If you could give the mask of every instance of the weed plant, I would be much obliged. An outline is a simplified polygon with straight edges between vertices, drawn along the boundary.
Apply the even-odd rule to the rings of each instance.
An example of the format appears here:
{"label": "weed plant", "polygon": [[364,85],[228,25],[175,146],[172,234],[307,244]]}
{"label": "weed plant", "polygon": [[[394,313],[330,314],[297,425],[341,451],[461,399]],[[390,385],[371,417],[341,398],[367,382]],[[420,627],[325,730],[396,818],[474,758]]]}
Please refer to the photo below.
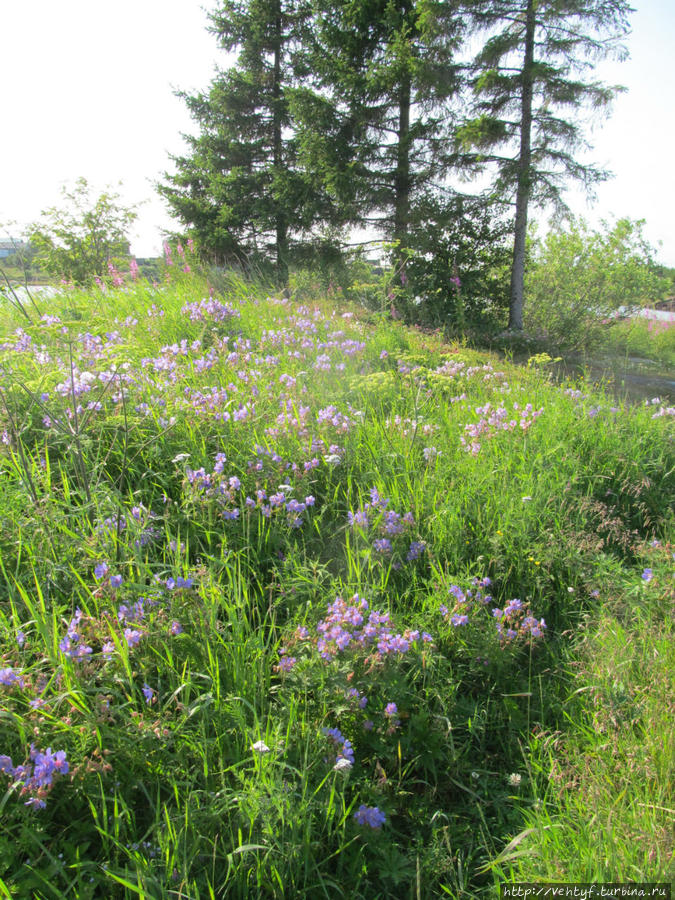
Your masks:
{"label": "weed plant", "polygon": [[5,309],[0,340],[1,387],[0,628],[0,807],[0,885],[5,897],[185,897],[486,897],[504,877],[590,880],[615,874],[635,880],[665,879],[672,851],[667,828],[673,756],[664,711],[672,701],[672,653],[668,650],[673,486],[672,409],[660,403],[630,409],[574,386],[556,387],[536,368],[516,369],[345,303],[275,298],[237,277],[221,278],[217,295],[199,275],[183,271],[159,287],[142,282],[91,291],[64,290],[41,311]]}

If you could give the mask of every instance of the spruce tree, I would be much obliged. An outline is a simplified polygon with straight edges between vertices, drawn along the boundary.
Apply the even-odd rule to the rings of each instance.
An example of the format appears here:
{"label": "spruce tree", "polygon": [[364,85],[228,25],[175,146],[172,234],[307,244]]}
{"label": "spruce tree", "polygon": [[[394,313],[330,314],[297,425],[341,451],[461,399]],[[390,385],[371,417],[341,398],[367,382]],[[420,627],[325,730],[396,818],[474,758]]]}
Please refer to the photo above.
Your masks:
{"label": "spruce tree", "polygon": [[189,228],[200,249],[220,261],[238,262],[249,267],[273,259],[277,283],[287,284],[289,260],[296,244],[302,244],[315,227],[333,216],[326,196],[299,167],[297,141],[290,117],[288,94],[306,69],[305,55],[309,37],[310,10],[301,0],[224,0],[210,17],[213,31],[223,49],[237,54],[235,66],[218,72],[207,91],[193,95],[181,94],[199,127],[198,136],[185,136],[189,147],[187,155],[175,157],[176,174],[165,174],[165,183],[157,186],[175,216]]}
{"label": "spruce tree", "polygon": [[448,103],[458,90],[458,70],[452,60],[464,29],[457,4],[433,0],[341,0],[318,3],[316,8],[316,55],[311,87],[297,91],[294,100],[305,166],[325,183],[352,224],[377,227],[385,239],[398,242],[400,261],[409,242],[417,201],[440,187],[448,173],[447,158],[452,126]]}
{"label": "spruce tree", "polygon": [[626,55],[620,41],[627,33],[630,8],[625,0],[477,0],[472,11],[475,22],[488,37],[476,58],[472,85],[475,99],[472,117],[459,132],[460,146],[477,148],[476,162],[496,164],[497,172],[495,191],[500,197],[509,196],[515,201],[514,240],[511,273],[509,329],[519,331],[523,326],[523,288],[528,210],[531,203],[566,209],[562,193],[568,178],[579,179],[588,189],[609,174],[579,161],[578,152],[587,148],[579,115],[581,109],[603,110],[621,88],[605,85],[589,77],[595,63],[613,53],[620,58]]}

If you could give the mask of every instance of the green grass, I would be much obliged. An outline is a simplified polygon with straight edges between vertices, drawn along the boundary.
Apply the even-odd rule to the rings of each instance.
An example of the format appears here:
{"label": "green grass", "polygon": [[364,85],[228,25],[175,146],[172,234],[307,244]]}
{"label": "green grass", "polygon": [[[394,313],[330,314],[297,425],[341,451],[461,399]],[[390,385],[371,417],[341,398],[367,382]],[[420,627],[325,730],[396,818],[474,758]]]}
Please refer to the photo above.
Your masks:
{"label": "green grass", "polygon": [[645,548],[645,560],[652,563],[662,584],[635,585],[615,567],[615,580],[600,609],[587,616],[567,656],[567,671],[561,670],[564,722],[559,730],[542,729],[530,743],[528,770],[530,779],[523,810],[527,834],[520,846],[518,860],[501,869],[503,876],[518,880],[643,881],[652,880],[669,881],[673,879],[672,832],[674,810],[672,720],[675,663],[672,627],[672,585],[666,583],[672,568],[672,547]]}
{"label": "green grass", "polygon": [[634,318],[611,326],[607,331],[603,349],[623,357],[634,357],[651,360],[670,370],[675,367],[675,326],[672,321],[652,320],[641,318]]}
{"label": "green grass", "polygon": [[[541,371],[517,368],[349,305],[271,301],[262,287],[224,276],[217,297],[237,315],[192,319],[184,307],[209,296],[205,281],[183,276],[157,289],[143,282],[120,291],[68,292],[49,300],[49,320],[32,322],[11,308],[4,317],[0,411],[0,669],[5,669],[0,754],[28,763],[30,747],[66,751],[70,772],[52,778],[40,810],[27,805],[26,776],[0,774],[0,884],[8,897],[493,897],[500,879],[653,880],[671,878],[672,748],[667,719],[673,703],[669,605],[672,601],[672,419],[656,407],[614,408],[606,397],[554,387]],[[355,639],[322,658],[316,631],[337,596],[387,617],[408,650],[385,652]],[[494,613],[516,597],[524,611],[512,614],[513,639],[500,638]],[[352,768],[333,770],[343,744],[323,732],[335,728],[354,746]],[[387,821],[377,830],[354,819],[361,805],[382,809]],[[482,603],[471,580],[485,577],[492,600]],[[80,643],[92,649],[84,658],[72,657]]]}

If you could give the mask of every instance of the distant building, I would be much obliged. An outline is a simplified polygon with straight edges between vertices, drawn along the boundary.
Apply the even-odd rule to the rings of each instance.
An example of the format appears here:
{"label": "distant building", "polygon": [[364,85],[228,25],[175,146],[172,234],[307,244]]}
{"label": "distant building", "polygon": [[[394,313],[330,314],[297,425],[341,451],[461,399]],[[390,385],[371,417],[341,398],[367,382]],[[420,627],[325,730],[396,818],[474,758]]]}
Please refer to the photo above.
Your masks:
{"label": "distant building", "polygon": [[27,244],[20,240],[11,240],[0,241],[0,259],[11,256],[23,250],[27,249]]}

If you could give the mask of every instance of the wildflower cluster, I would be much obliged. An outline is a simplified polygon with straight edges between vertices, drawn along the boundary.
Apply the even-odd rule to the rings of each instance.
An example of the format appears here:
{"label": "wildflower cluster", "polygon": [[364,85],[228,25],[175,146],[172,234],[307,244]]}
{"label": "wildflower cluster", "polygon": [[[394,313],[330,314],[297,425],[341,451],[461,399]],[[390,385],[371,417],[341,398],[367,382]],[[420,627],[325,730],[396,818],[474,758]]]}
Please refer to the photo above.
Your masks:
{"label": "wildflower cluster", "polygon": [[400,656],[406,653],[412,646],[431,641],[431,636],[418,630],[407,629],[402,633],[394,633],[388,612],[369,610],[369,602],[355,594],[349,603],[339,596],[328,606],[328,615],[317,624],[314,637],[304,628],[298,629],[295,634],[296,641],[315,647],[321,657],[327,662],[331,662],[335,657],[348,651],[354,651],[367,654],[372,652],[376,659],[383,660],[392,656]]}
{"label": "wildflower cluster", "polygon": [[492,365],[484,364],[473,366],[468,366],[464,360],[449,359],[433,370],[432,374],[450,380],[460,380],[467,381],[478,376],[485,383],[496,382],[504,391],[508,390],[507,375],[500,371],[496,371]]}
{"label": "wildflower cluster", "polygon": [[[315,504],[315,496],[307,494],[301,500],[293,496],[293,486],[287,483],[280,484],[273,490],[260,486],[260,480],[256,479],[257,487],[251,492],[253,496],[246,493],[239,475],[227,475],[224,470],[226,459],[224,453],[217,453],[213,470],[208,473],[204,467],[196,470],[187,467],[185,472],[186,490],[193,500],[199,503],[213,502],[224,520],[228,522],[235,522],[253,514],[257,515],[260,520],[281,521],[289,528],[294,529],[300,528],[304,522],[303,514]],[[251,463],[248,468],[256,472],[258,465]]]}
{"label": "wildflower cluster", "polygon": [[522,407],[517,402],[513,403],[511,418],[504,404],[494,408],[489,402],[483,406],[476,407],[475,412],[480,417],[477,422],[465,424],[464,429],[465,435],[460,436],[460,441],[464,450],[475,456],[480,452],[482,443],[495,437],[498,433],[506,431],[511,432],[518,428],[523,432],[527,432],[532,425],[543,413],[543,407],[535,411],[531,402]]}
{"label": "wildflower cluster", "polygon": [[652,409],[656,406],[656,411],[651,414],[652,419],[675,416],[675,407],[665,405],[659,396],[644,401],[645,407]]}
{"label": "wildflower cluster", "polygon": [[55,777],[67,774],[69,770],[69,766],[66,756],[66,752],[62,750],[54,752],[49,748],[43,751],[36,749],[35,745],[31,744],[28,762],[15,766],[10,756],[0,755],[0,772],[9,776],[15,786],[19,788],[21,796],[27,796],[26,804],[35,808],[44,808],[46,804],[46,798],[53,786]]}
{"label": "wildflower cluster", "polygon": [[392,557],[392,568],[399,569],[403,560],[411,562],[419,558],[426,548],[425,541],[409,541],[404,538],[415,526],[414,514],[409,511],[401,514],[390,508],[390,500],[380,495],[376,487],[370,490],[370,501],[355,511],[349,511],[347,518],[347,524],[372,539],[371,548],[374,553],[383,557]]}
{"label": "wildflower cluster", "polygon": [[219,321],[224,321],[234,318],[240,317],[241,313],[229,304],[225,304],[213,298],[209,298],[196,302],[191,302],[184,305],[181,311],[184,315],[188,316],[192,322],[203,322],[208,320]]}
{"label": "wildflower cluster", "polygon": [[543,618],[539,620],[533,617],[520,599],[511,599],[503,609],[492,606],[493,598],[490,594],[484,593],[484,589],[491,585],[491,581],[488,577],[480,578],[472,578],[472,589],[463,589],[455,584],[448,587],[448,593],[453,599],[452,605],[440,604],[439,611],[444,619],[456,628],[468,625],[471,621],[479,617],[484,621],[485,615],[484,610],[489,609],[501,644],[510,643],[523,638],[541,638],[547,625]]}
{"label": "wildflower cluster", "polygon": [[[118,512],[96,522],[96,532],[105,540],[111,540],[124,531],[134,535],[133,543],[136,548],[141,548],[156,540],[162,536],[162,530],[154,524],[159,519],[157,515],[140,504],[133,507],[128,511],[128,515]],[[95,570],[97,579],[101,577]]]}
{"label": "wildflower cluster", "polygon": [[539,621],[531,615],[520,599],[514,598],[502,609],[493,607],[492,614],[496,622],[496,629],[502,643],[506,643],[525,638],[542,638],[547,625],[542,617]]}
{"label": "wildflower cluster", "polygon": [[0,685],[8,687],[17,686],[23,689],[24,683],[24,679],[20,672],[12,667],[5,667],[0,669]]}
{"label": "wildflower cluster", "polygon": [[[79,607],[67,626],[66,633],[59,643],[59,648],[67,659],[80,660],[100,654],[104,660],[110,659],[117,653],[118,647],[125,644],[128,650],[136,649],[155,624],[163,624],[171,636],[179,635],[183,629],[179,622],[173,620],[167,627],[165,614],[161,601],[161,595],[156,592],[140,597],[131,603],[121,603],[116,607],[112,605],[116,597],[115,591],[124,583],[121,575],[112,575],[107,583],[111,589],[111,606],[101,611],[98,616],[86,616]],[[155,582],[156,586],[170,592],[190,589],[193,584],[193,577],[179,577],[170,576],[164,580],[157,578]],[[101,562],[94,567],[94,575],[99,581],[106,576],[109,568],[107,563]]]}
{"label": "wildflower cluster", "polygon": [[351,768],[354,763],[354,750],[351,741],[345,738],[339,728],[326,728],[322,728],[322,733],[331,740],[337,752],[334,768],[337,771],[345,770]]}
{"label": "wildflower cluster", "polygon": [[425,436],[429,436],[441,429],[438,424],[430,422],[426,422],[420,417],[403,417],[397,415],[392,418],[385,420],[385,428],[395,430],[405,437],[412,436],[419,434]]}

